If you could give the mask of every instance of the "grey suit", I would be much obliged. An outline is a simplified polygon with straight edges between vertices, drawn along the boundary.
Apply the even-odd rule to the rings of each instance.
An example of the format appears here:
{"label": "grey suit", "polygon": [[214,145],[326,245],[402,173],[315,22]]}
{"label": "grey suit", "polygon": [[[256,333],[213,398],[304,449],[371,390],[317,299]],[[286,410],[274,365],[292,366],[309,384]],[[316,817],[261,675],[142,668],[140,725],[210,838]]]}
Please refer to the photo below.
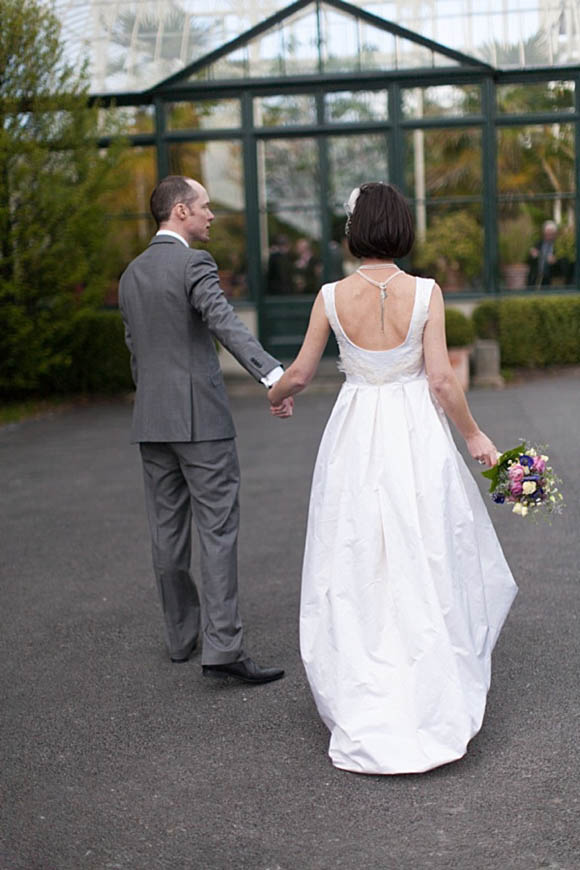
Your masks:
{"label": "grey suit", "polygon": [[[186,658],[196,643],[202,619],[203,664],[224,664],[242,659],[242,630],[238,612],[237,583],[237,557],[239,470],[234,438],[235,430],[216,350],[214,335],[257,380],[279,365],[242,324],[221,290],[216,264],[207,252],[188,248],[172,236],[155,236],[148,248],[129,265],[120,280],[120,305],[136,388],[131,437],[140,443],[155,573],[165,620],[167,645],[172,658]],[[201,567],[200,600],[190,572],[192,513],[199,532]]]}

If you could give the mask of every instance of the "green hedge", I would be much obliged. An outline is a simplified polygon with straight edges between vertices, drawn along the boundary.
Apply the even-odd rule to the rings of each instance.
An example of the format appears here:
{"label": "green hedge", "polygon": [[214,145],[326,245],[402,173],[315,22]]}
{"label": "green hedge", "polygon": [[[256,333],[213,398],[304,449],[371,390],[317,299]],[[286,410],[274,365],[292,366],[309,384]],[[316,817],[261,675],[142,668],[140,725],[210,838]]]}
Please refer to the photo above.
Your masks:
{"label": "green hedge", "polygon": [[475,331],[472,321],[460,311],[452,308],[446,307],[445,312],[445,326],[447,343],[448,347],[462,347],[470,345],[473,341],[475,337]]}
{"label": "green hedge", "polygon": [[120,314],[116,311],[94,311],[89,310],[79,313],[75,319],[70,340],[70,351],[71,363],[66,372],[66,380],[64,392],[97,393],[119,393],[133,388],[130,367],[129,354],[124,341],[124,330]]}
{"label": "green hedge", "polygon": [[119,312],[88,309],[78,310],[66,319],[56,320],[48,310],[34,320],[26,318],[20,306],[3,304],[0,308],[0,398],[11,400],[32,396],[79,393],[119,393],[133,388],[130,370],[129,355],[124,342],[123,324]]}
{"label": "green hedge", "polygon": [[580,364],[580,298],[576,296],[555,296],[545,297],[537,296],[532,298],[520,297],[484,302],[474,310],[473,318],[478,336],[482,338],[499,338],[502,365],[533,368],[555,365]]}
{"label": "green hedge", "polygon": [[499,339],[499,301],[495,300],[486,300],[477,306],[472,313],[472,319],[477,337],[483,339]]}

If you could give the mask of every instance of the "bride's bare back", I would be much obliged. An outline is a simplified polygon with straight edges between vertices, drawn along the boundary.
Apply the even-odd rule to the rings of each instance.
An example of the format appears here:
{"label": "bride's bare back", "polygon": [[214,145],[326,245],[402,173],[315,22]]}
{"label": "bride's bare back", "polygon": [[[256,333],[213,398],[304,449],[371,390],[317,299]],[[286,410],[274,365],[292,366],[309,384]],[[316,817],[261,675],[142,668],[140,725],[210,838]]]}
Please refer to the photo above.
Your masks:
{"label": "bride's bare back", "polygon": [[384,269],[367,270],[368,277],[377,282],[384,282],[391,278],[386,288],[386,297],[384,303],[384,332],[381,325],[381,290],[356,273],[338,282],[335,289],[335,302],[337,314],[344,331],[351,342],[362,348],[375,351],[390,350],[404,343],[408,333],[415,300],[416,278],[403,272],[395,273],[394,267],[387,265]]}

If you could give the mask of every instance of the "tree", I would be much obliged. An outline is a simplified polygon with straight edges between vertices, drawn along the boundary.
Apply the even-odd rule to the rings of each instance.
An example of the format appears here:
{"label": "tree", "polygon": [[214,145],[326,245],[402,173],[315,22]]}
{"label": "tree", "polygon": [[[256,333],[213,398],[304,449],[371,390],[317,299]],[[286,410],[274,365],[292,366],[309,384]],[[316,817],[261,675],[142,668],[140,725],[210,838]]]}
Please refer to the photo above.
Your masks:
{"label": "tree", "polygon": [[98,108],[88,106],[88,79],[85,67],[79,71],[65,59],[58,19],[38,0],[0,0],[1,27],[0,32],[0,394],[8,395],[56,388],[71,359],[66,346],[75,312],[82,308],[99,306],[108,278],[107,255],[108,219],[100,201],[113,183],[113,172],[119,149],[114,147],[101,155],[98,148]]}

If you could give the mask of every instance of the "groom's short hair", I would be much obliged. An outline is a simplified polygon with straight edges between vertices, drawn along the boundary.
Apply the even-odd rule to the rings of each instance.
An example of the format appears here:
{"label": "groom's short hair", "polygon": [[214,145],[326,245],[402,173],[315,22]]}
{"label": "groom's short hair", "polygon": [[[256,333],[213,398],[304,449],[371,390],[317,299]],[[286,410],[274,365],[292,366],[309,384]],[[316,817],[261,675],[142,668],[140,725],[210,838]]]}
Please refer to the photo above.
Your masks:
{"label": "groom's short hair", "polygon": [[150,200],[150,208],[154,219],[158,225],[169,220],[173,208],[176,204],[181,202],[189,205],[194,202],[199,194],[191,185],[185,176],[171,175],[161,180],[152,192]]}

